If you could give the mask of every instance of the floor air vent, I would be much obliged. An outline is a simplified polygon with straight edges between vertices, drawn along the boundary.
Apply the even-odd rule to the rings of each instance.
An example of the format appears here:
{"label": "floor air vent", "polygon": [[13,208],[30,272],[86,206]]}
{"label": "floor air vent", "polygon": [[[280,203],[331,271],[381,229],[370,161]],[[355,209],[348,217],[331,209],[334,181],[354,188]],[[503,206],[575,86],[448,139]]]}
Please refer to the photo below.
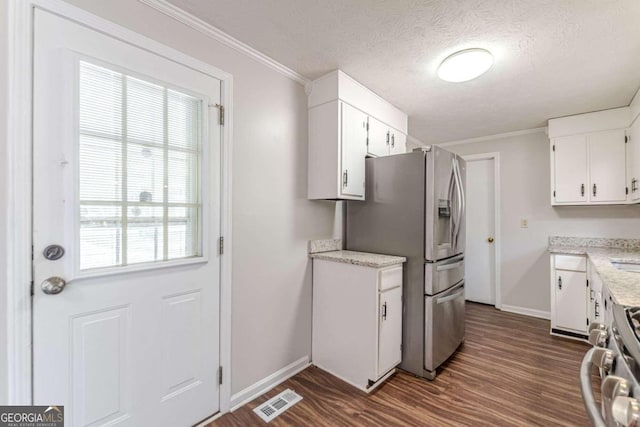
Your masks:
{"label": "floor air vent", "polygon": [[288,409],[296,403],[303,399],[302,397],[290,389],[289,388],[256,408],[253,411],[267,423]]}

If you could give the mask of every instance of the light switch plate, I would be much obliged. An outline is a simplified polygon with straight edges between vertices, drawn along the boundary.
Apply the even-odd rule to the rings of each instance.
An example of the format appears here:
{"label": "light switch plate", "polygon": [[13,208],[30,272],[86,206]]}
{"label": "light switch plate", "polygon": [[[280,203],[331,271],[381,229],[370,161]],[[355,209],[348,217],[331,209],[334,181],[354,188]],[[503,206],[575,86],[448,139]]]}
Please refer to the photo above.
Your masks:
{"label": "light switch plate", "polygon": [[522,219],[521,219],[520,223],[520,227],[523,228],[528,228],[528,219],[524,218]]}

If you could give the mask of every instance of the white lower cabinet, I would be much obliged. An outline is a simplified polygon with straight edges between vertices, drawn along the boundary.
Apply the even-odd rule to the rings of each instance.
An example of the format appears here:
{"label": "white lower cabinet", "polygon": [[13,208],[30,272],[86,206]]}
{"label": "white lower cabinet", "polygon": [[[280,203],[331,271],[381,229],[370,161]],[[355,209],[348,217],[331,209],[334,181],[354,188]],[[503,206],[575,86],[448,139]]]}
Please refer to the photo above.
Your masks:
{"label": "white lower cabinet", "polygon": [[551,332],[582,338],[586,335],[589,322],[589,309],[588,304],[589,288],[587,280],[586,256],[566,255],[551,255]]}
{"label": "white lower cabinet", "polygon": [[401,361],[402,315],[402,264],[381,268],[367,267],[345,263],[314,259],[313,264],[313,311],[312,342],[312,363],[322,369],[366,392],[370,392],[390,375]]}

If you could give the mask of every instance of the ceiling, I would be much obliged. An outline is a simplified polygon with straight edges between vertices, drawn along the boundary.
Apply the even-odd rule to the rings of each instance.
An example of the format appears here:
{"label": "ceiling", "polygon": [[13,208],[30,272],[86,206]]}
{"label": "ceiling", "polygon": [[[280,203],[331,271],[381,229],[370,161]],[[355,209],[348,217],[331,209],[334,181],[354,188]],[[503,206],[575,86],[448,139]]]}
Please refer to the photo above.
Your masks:
{"label": "ceiling", "polygon": [[[409,134],[425,143],[436,143],[483,136],[544,126],[550,118],[628,105],[640,83],[640,1],[635,0],[261,0],[168,0],[173,4],[222,30],[310,79],[339,68],[409,114]],[[438,79],[436,73],[439,63],[453,52],[470,47],[481,47],[493,52],[495,65],[480,78],[464,83],[448,83]]]}

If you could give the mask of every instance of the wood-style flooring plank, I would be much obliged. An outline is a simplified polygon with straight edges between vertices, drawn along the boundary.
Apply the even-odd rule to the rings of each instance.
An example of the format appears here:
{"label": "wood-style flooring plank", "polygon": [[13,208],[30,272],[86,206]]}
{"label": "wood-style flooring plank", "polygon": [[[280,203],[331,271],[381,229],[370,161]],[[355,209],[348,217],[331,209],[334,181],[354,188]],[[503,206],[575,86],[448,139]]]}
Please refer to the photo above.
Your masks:
{"label": "wood-style flooring plank", "polygon": [[303,400],[273,420],[269,425],[278,426],[542,426],[590,426],[581,398],[579,384],[579,367],[583,356],[589,347],[581,342],[550,336],[548,321],[499,311],[492,307],[467,302],[466,340],[459,350],[443,367],[434,381],[430,382],[401,371],[397,373],[371,394],[367,395],[316,367],[311,367],[293,377],[266,394],[230,414],[226,414],[207,427],[258,426],[266,424],[251,410],[288,387],[303,395]]}

